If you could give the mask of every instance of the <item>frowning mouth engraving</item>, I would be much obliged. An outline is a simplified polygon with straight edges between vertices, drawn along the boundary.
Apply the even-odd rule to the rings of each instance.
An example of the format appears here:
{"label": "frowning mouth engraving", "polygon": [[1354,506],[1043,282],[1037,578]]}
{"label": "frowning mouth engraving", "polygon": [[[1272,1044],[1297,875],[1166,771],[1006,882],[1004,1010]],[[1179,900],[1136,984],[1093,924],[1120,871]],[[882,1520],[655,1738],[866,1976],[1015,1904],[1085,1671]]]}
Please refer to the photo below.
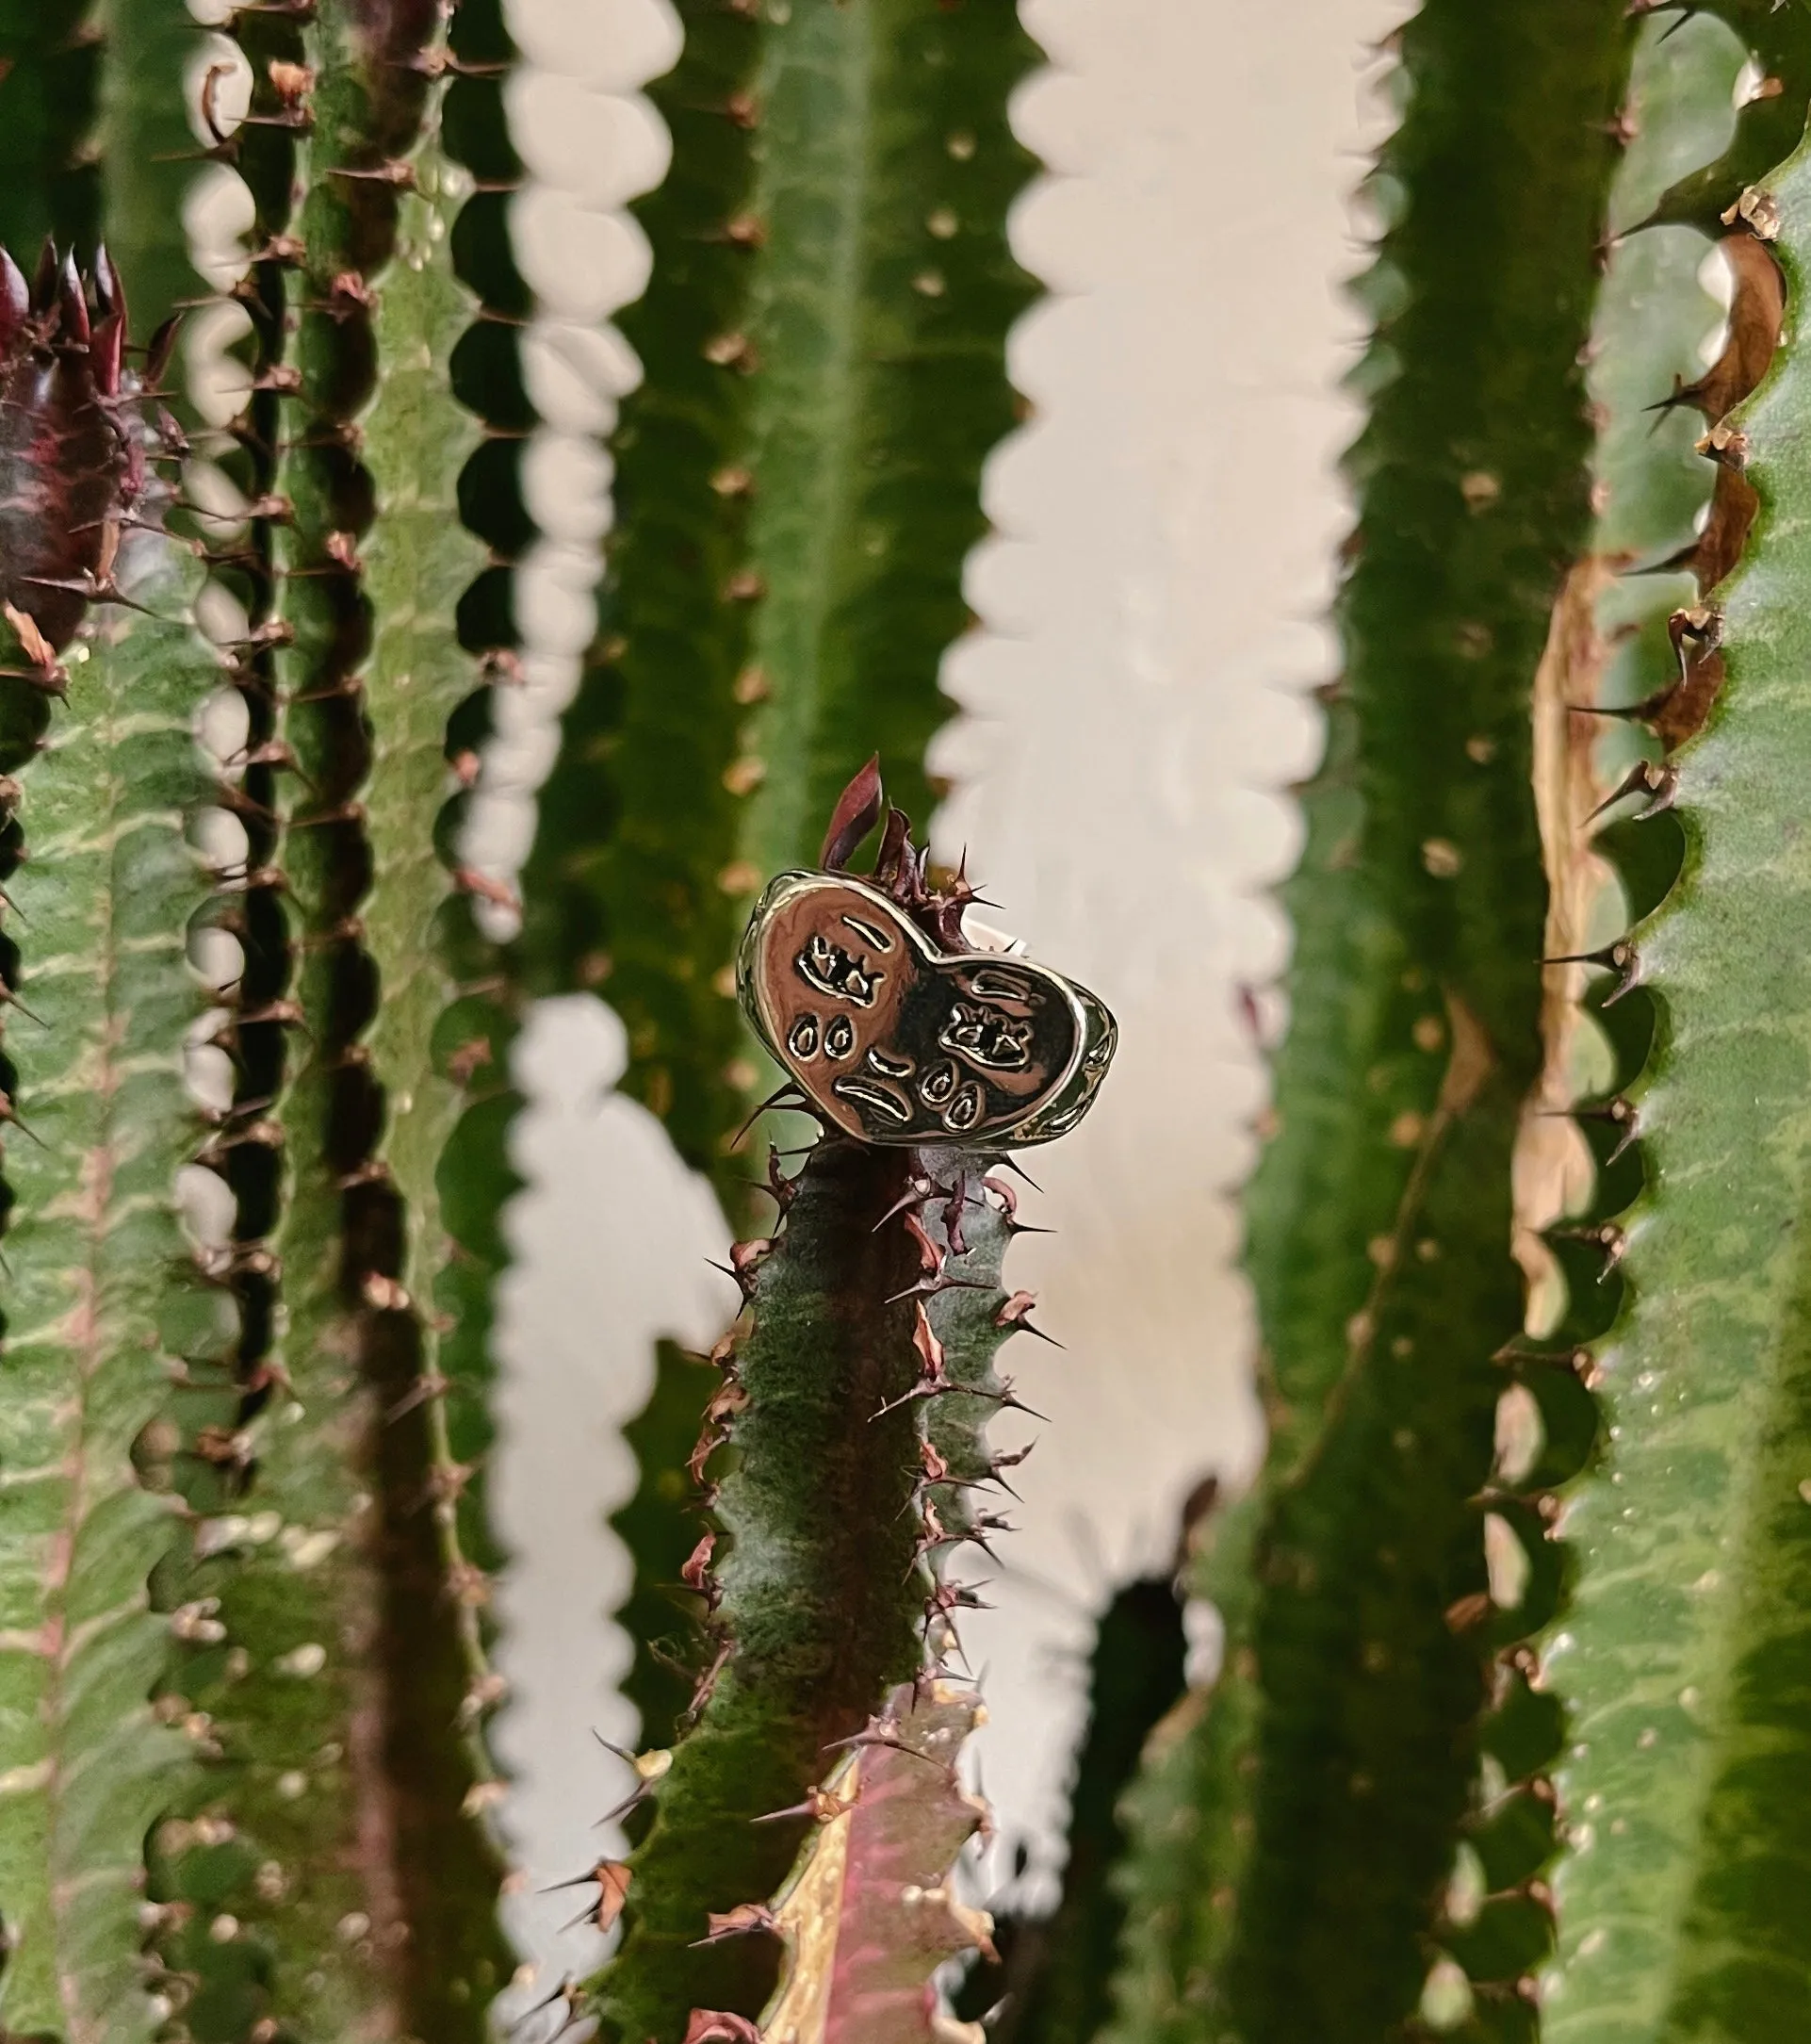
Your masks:
{"label": "frowning mouth engraving", "polygon": [[913,1119],[911,1103],[902,1089],[885,1081],[873,1081],[854,1077],[842,1077],[832,1082],[832,1090],[842,1099],[873,1109],[899,1126],[908,1126]]}

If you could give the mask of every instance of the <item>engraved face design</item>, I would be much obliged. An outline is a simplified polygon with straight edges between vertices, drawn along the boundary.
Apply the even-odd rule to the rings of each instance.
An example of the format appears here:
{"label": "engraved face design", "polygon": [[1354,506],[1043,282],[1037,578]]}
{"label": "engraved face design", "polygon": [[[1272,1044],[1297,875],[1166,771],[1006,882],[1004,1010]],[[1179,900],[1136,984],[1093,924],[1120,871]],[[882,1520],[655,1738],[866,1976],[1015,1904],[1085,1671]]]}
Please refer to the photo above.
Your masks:
{"label": "engraved face design", "polygon": [[1092,994],[1031,961],[990,954],[945,954],[881,892],[842,875],[790,873],[774,881],[755,908],[739,960],[739,986],[749,1019],[798,1085],[835,1125],[857,1139],[883,1144],[967,1144],[1005,1148],[1050,1139],[1081,1119],[1110,1060],[1116,1036],[1111,1017]]}

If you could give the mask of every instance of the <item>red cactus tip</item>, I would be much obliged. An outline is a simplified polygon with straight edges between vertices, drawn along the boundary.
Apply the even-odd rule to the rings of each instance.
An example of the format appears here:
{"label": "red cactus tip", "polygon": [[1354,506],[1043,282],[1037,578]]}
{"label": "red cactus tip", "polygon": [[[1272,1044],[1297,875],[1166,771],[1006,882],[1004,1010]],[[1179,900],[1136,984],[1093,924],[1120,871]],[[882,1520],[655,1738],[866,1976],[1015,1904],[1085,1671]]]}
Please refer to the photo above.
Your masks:
{"label": "red cactus tip", "polygon": [[[144,522],[156,431],[142,417],[140,387],[124,368],[128,310],[118,272],[103,249],[86,283],[71,256],[47,242],[29,286],[13,257],[0,250],[0,602],[29,618],[53,656],[72,641],[91,600],[114,596],[109,569],[122,528]],[[54,662],[27,650],[37,666],[47,671]]]}

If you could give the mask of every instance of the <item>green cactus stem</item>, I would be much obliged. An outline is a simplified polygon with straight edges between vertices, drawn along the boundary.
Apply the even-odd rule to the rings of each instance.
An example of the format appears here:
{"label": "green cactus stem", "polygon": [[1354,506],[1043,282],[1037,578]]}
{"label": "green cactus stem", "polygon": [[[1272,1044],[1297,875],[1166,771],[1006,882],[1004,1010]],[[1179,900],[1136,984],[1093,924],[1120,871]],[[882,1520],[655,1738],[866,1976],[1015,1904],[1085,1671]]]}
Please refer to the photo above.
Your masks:
{"label": "green cactus stem", "polygon": [[88,145],[96,109],[100,45],[88,0],[7,0],[0,7],[0,244],[31,253],[47,236],[86,254],[93,247],[100,223],[101,195],[97,163]]}
{"label": "green cactus stem", "polygon": [[[610,1521],[634,1562],[634,1584],[615,1617],[630,1642],[634,1660],[620,1688],[639,1715],[642,1743],[650,1750],[665,1750],[673,1744],[712,1650],[704,1596],[685,1584],[682,1573],[699,1540],[698,1496],[702,1469],[694,1476],[687,1466],[699,1434],[699,1415],[724,1385],[711,1365],[666,1341],[657,1346],[655,1382],[646,1406],[624,1430],[624,1439],[636,1458],[642,1478],[635,1493]],[[645,1825],[640,1815],[630,1818],[632,1836]]]}
{"label": "green cactus stem", "polygon": [[458,520],[458,485],[481,434],[453,398],[453,358],[480,308],[454,270],[460,208],[474,181],[438,144],[448,45],[434,8],[344,6],[239,18],[259,85],[239,157],[260,208],[260,370],[246,430],[253,474],[265,460],[256,545],[225,567],[249,579],[254,629],[245,654],[253,727],[245,998],[236,1033],[248,1079],[276,1091],[265,1121],[282,1146],[275,1182],[248,1183],[240,1210],[265,1230],[239,1252],[263,1290],[262,1332],[242,1356],[251,1483],[235,1513],[274,1534],[196,1559],[246,1665],[204,1700],[221,1725],[231,1776],[226,1810],[253,1846],[221,1899],[261,1957],[262,2021],[348,2036],[375,2022],[445,2038],[484,2034],[484,2005],[512,1965],[493,1920],[499,1867],[481,1820],[500,1793],[477,1732],[501,1691],[485,1660],[488,1541],[478,1531],[474,1478],[489,1431],[468,1374],[485,1318],[458,1280],[450,1290],[474,1308],[457,1365],[438,1351],[441,1281],[452,1257],[439,1168],[453,1142],[468,1183],[447,1194],[467,1232],[495,1231],[487,1195],[506,1187],[494,1129],[457,1127],[470,1081],[494,1090],[499,1064],[492,1017],[461,1009],[451,964],[456,887],[432,820],[458,786],[454,726],[484,679],[458,638],[459,614],[485,556]]}
{"label": "green cactus stem", "polygon": [[952,1885],[957,1855],[988,1819],[987,1805],[962,1789],[956,1764],[963,1743],[984,1714],[975,1692],[940,1681],[901,1688],[857,1737],[812,1797],[812,1828],[792,1872],[771,1906],[743,1905],[711,1922],[712,1939],[762,1934],[780,1942],[786,1954],[781,1985],[758,2022],[723,2010],[693,2010],[685,2044],[784,2044],[806,2036],[828,2044],[952,2044],[956,2032],[940,2015],[932,1976],[942,1962],[988,1944],[991,1923],[955,1899]]}
{"label": "green cactus stem", "polygon": [[[171,1400],[229,1368],[235,1328],[227,1298],[203,1282],[176,1206],[177,1178],[204,1138],[184,1084],[184,1042],[203,1006],[187,946],[210,884],[186,840],[186,821],[215,791],[192,729],[201,702],[220,683],[218,658],[189,618],[201,570],[183,548],[155,531],[115,529],[119,548],[108,574],[134,609],[99,612],[68,654],[71,686],[14,796],[30,857],[20,863],[16,826],[9,833],[8,887],[25,936],[22,954],[8,941],[8,1083],[4,1483],[0,1496],[0,1916],[7,1927],[0,2019],[7,2035],[149,2042],[170,2012],[152,1999],[143,1951],[146,1832],[189,1787],[195,1762],[214,1750],[206,1719],[152,1709],[175,1638],[204,1643],[220,1630],[207,1605],[156,1613],[147,1589],[152,1564],[180,1539],[170,1481]],[[4,707],[9,765],[39,721],[22,711],[16,680]]]}
{"label": "green cactus stem", "polygon": [[202,46],[198,25],[186,7],[171,6],[168,0],[101,0],[92,12],[104,43],[91,153],[112,170],[103,180],[101,206],[104,238],[114,252],[141,332],[152,332],[197,294],[197,280],[189,259],[184,204],[195,171],[196,145],[187,114],[190,96],[188,74]]}
{"label": "green cactus stem", "polygon": [[[1802,1463],[1807,1431],[1802,1276],[1794,1238],[1807,1191],[1792,1142],[1805,1084],[1789,1018],[1803,1011],[1803,946],[1790,940],[1805,882],[1795,846],[1805,547],[1799,530],[1807,395],[1802,352],[1789,341],[1763,386],[1707,444],[1722,460],[1742,462],[1761,505],[1735,576],[1715,597],[1724,681],[1707,723],[1664,769],[1687,845],[1673,889],[1635,934],[1640,973],[1666,1012],[1636,1084],[1648,1182],[1627,1218],[1634,1305],[1596,1358],[1609,1436],[1603,1469],[1568,1501],[1565,1530],[1580,1560],[1573,1610],[1543,1649],[1545,1678],[1573,1713],[1566,1760],[1557,1773],[1568,1851],[1555,1875],[1560,1954],[1545,1987],[1545,2035],[1565,2044],[1789,2035],[1810,2017],[1804,1929],[1789,1900],[1803,1844],[1792,1814],[1808,1767],[1801,1689],[1807,1535]],[[1782,262],[1791,301],[1803,298],[1811,237],[1811,153],[1803,148],[1742,209]]]}
{"label": "green cactus stem", "polygon": [[1664,189],[1648,219],[1654,222],[1690,223],[1710,234],[1733,223],[1722,217],[1738,203],[1742,189],[1792,152],[1804,127],[1804,108],[1811,96],[1811,7],[1798,0],[1637,0],[1630,14],[1664,13],[1668,27],[1676,31],[1684,19],[1711,18],[1724,22],[1749,47],[1759,77],[1740,108],[1728,146],[1715,159],[1693,168]]}
{"label": "green cactus stem", "polygon": [[[953,1649],[953,1616],[969,1597],[947,1565],[964,1541],[986,1542],[1000,1521],[986,1506],[996,1469],[981,1430],[1011,1388],[994,1373],[997,1350],[1025,1321],[1027,1295],[1005,1295],[1000,1270],[1014,1226],[1011,1194],[987,1175],[987,1158],[951,1151],[874,1148],[826,1134],[790,1178],[773,1158],[768,1182],[782,1217],[773,1237],[739,1244],[730,1261],[746,1310],[711,1356],[722,1375],[691,1462],[709,1516],[677,1578],[697,1601],[708,1658],[629,1866],[626,1941],[595,1987],[609,2035],[677,2044],[692,2008],[708,2007],[752,2020],[775,1987],[772,1949],[737,1940],[696,1949],[710,1918],[776,1889],[794,1855],[829,1745],[858,1734],[895,1683],[913,1679]],[[953,898],[934,896],[916,910],[947,940]],[[654,1529],[677,1548],[665,1509]],[[916,880],[915,858],[897,864]]]}
{"label": "green cactus stem", "polygon": [[[623,2037],[675,2039],[694,2003],[758,2013],[773,1982],[770,1956],[739,1945],[693,1951],[709,1915],[776,1887],[798,1845],[799,1821],[757,1822],[797,1807],[822,1773],[824,1747],[861,1729],[880,1694],[919,1669],[927,1629],[926,1510],[956,1515],[950,1480],[925,1429],[926,1408],[971,1400],[916,1398],[936,1337],[922,1297],[915,1153],[874,1151],[837,1138],[821,1143],[783,1191],[786,1217],[774,1242],[738,1249],[738,1276],[750,1296],[749,1325],[737,1344],[720,1349],[725,1388],[707,1413],[706,1458],[720,1436],[736,1456],[711,1504],[728,1551],[719,1567],[709,1545],[696,1551],[685,1580],[714,1611],[716,1645],[632,1867],[628,1939],[600,1983],[603,2010]],[[946,1377],[981,1385],[988,1410],[996,1401],[989,1358],[1008,1330],[993,1326],[976,1355],[941,1350]],[[1000,1312],[996,1239],[954,1260],[948,1272]],[[964,1197],[964,1222],[983,1227],[988,1201],[977,1183]]]}
{"label": "green cactus stem", "polygon": [[651,94],[675,136],[672,172],[636,210],[655,252],[649,293],[621,322],[648,376],[626,403],[614,443],[616,508],[597,642],[566,725],[526,885],[528,959],[540,987],[600,986],[629,1030],[628,1089],[664,1117],[681,1154],[741,1204],[727,1144],[763,1086],[735,1007],[732,957],[740,924],[763,876],[811,860],[817,822],[857,760],[877,746],[910,809],[928,806],[923,751],[948,709],[936,685],[940,655],[965,627],[961,563],[985,527],[977,497],[981,461],[1014,421],[1003,359],[1006,330],[1033,294],[1005,247],[1005,211],[1033,169],[1006,124],[1007,96],[1036,57],[1009,7],[923,8],[895,0],[799,0],[785,9],[726,8],[683,5],[687,46],[677,70]]}
{"label": "green cactus stem", "polygon": [[[1541,1065],[1542,879],[1531,783],[1529,704],[1562,574],[1588,532],[1589,442],[1581,372],[1631,36],[1619,5],[1508,7],[1430,0],[1400,34],[1407,109],[1373,185],[1388,222],[1364,292],[1379,329],[1361,376],[1373,414],[1348,461],[1362,512],[1340,615],[1346,666],[1330,696],[1328,759],[1304,793],[1308,849],[1284,898],[1297,923],[1290,1036],[1278,1062],[1275,1131],[1248,1196],[1248,1265],[1258,1296],[1271,1447],[1259,1495],[1215,1564],[1229,1633],[1226,1671],[1167,1777],[1188,1785],[1196,1839],[1177,1850],[1149,1823],[1169,1892],[1145,1898],[1115,2038],[1372,2039],[1400,2034],[1418,2004],[1442,1889],[1489,1728],[1496,1652],[1544,1616],[1558,1589],[1539,1529],[1523,1526],[1526,1588],[1497,1602],[1485,1564],[1486,1516],[1516,1522],[1489,1497],[1501,1350],[1523,1327],[1524,1282],[1511,1253],[1511,1153]],[[1227,1583],[1229,1554],[1248,1540],[1252,1581]]]}

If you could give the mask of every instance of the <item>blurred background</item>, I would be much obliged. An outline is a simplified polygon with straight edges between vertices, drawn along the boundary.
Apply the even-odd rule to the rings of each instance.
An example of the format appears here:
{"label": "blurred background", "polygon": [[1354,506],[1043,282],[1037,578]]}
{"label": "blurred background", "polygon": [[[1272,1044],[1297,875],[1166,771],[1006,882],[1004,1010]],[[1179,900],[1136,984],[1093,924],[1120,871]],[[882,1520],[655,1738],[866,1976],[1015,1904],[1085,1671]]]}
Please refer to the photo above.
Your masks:
{"label": "blurred background", "polygon": [[[1390,121],[1379,46],[1407,9],[1400,0],[1303,0],[1284,10],[1202,0],[1024,0],[1020,12],[1049,60],[1014,104],[1015,128],[1045,167],[1014,213],[1014,250],[1047,292],[1014,331],[1009,360],[1025,423],[991,458],[984,494],[994,530],[967,565],[975,627],[945,661],[943,684],[960,709],[933,761],[954,787],[933,827],[941,856],[960,854],[1031,952],[1098,989],[1119,1016],[1122,1048],[1099,1106],[1077,1136],[1036,1158],[1024,1218],[1056,1232],[1018,1243],[1010,1281],[1040,1294],[1039,1321],[1062,1346],[1015,1345],[1020,1394],[1049,1424],[1006,1415],[1037,1448],[1019,1473],[1018,1528],[963,1633],[989,1702],[977,1764],[998,1821],[994,1879],[1022,1858],[1021,1902],[1052,1895],[1093,1623],[1117,1585],[1169,1567],[1184,1497],[1209,1473],[1236,1485],[1261,1446],[1248,1381],[1253,1334],[1231,1196],[1249,1168],[1289,933],[1265,891],[1292,864],[1297,833],[1287,789],[1317,758],[1320,716],[1309,692],[1334,670],[1325,613],[1349,509],[1337,466],[1358,415],[1340,388],[1362,329],[1342,288],[1364,259],[1350,194]],[[707,1346],[734,1310],[719,1208],[644,1108],[614,1093],[624,1033],[599,999],[547,1003],[522,1044],[515,1254],[502,1317],[505,1428],[494,1495],[515,1562],[500,1592],[513,1698],[498,1731],[514,1784],[506,1818],[529,1873],[514,1927],[556,1974],[596,1954],[592,1931],[561,1931],[572,1900],[528,1892],[612,1848],[594,1819],[622,1794],[622,1768],[597,1740],[634,1741],[634,1714],[615,1693],[628,1642],[595,1623],[626,1594],[628,1558],[604,1523],[636,1481],[619,1428],[647,1398],[658,1334]],[[532,801],[587,640],[612,478],[599,441],[639,369],[610,321],[644,287],[648,252],[623,207],[661,175],[667,139],[639,89],[673,64],[679,32],[663,0],[515,0],[511,22],[526,56],[512,108],[533,182],[516,202],[523,266],[544,306],[530,352],[543,428],[530,464],[532,509],[545,535],[528,569],[529,687],[507,695],[475,851],[503,879],[527,851]]]}

